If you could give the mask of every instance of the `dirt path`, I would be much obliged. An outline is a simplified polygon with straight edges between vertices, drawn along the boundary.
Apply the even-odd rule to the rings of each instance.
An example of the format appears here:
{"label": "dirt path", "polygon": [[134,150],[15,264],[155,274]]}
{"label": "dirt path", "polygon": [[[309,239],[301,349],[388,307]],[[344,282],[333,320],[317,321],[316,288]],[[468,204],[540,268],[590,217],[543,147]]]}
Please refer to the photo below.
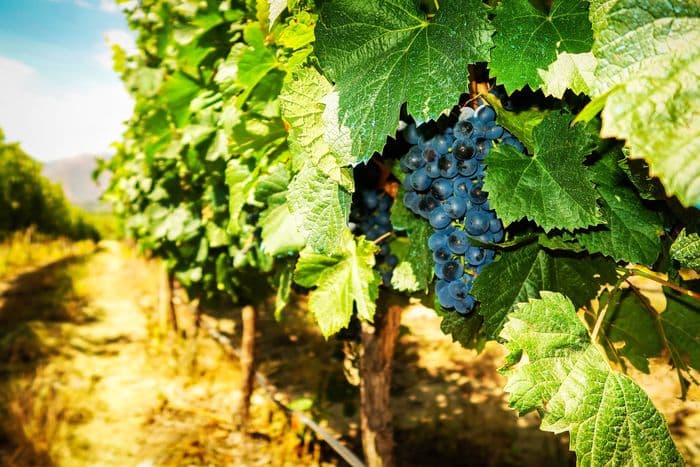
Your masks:
{"label": "dirt path", "polygon": [[[235,431],[231,417],[236,401],[238,369],[213,342],[164,337],[150,320],[155,314],[158,280],[158,266],[137,258],[116,242],[103,242],[95,253],[61,260],[23,274],[0,286],[0,414],[0,465],[22,465],[109,466],[274,464],[274,457],[296,459],[298,453],[285,453],[284,449],[297,450],[299,442],[281,442],[272,450],[268,445],[273,435],[283,438],[287,421],[262,401],[257,412],[273,430],[259,439],[244,437]],[[192,359],[197,345],[198,360]]]}
{"label": "dirt path", "polygon": [[[187,339],[164,335],[155,323],[160,269],[156,263],[145,261],[118,243],[106,242],[94,253],[68,257],[19,275],[10,282],[0,283],[0,466],[58,466],[283,465],[314,465],[339,463],[325,445],[277,409],[259,389],[253,396],[252,423],[246,435],[237,430],[233,414],[238,400],[239,367],[208,337],[192,338],[191,316],[186,305],[177,307],[182,326],[190,335]],[[453,343],[439,331],[439,319],[426,309],[410,308],[402,315],[406,331],[399,340],[392,393],[399,462],[407,466],[459,465],[468,466],[545,465],[564,466],[573,464],[565,438],[538,431],[537,416],[519,418],[508,408],[498,367],[502,364],[502,349],[494,345],[478,356]],[[268,312],[262,315],[257,341],[261,370],[297,407],[301,407],[337,434],[356,454],[360,452],[357,411],[358,389],[348,383],[343,372],[343,343],[337,340],[324,341],[301,303],[278,324]],[[698,457],[700,403],[676,401],[672,378],[649,376],[642,382],[671,423],[673,434],[692,465]],[[241,313],[225,310],[209,313],[207,319],[238,343]]]}

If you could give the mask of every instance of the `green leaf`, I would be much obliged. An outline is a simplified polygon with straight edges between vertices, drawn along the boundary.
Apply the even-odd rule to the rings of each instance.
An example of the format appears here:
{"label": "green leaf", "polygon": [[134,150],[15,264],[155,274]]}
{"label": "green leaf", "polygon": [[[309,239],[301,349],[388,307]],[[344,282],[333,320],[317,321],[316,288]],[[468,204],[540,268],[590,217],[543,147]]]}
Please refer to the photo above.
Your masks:
{"label": "green leaf", "polygon": [[262,227],[261,238],[262,236],[261,248],[268,254],[273,256],[293,253],[303,248],[305,244],[304,238],[299,232],[294,218],[290,212],[288,203],[284,203],[266,210],[261,216],[258,225]]}
{"label": "green leaf", "polygon": [[[393,203],[391,210],[391,222],[394,229],[398,231],[406,231],[408,236],[408,244],[404,250],[404,254],[399,255],[400,262],[394,270],[391,283],[393,288],[400,291],[411,292],[422,290],[427,291],[433,277],[433,263],[432,253],[428,246],[428,240],[433,230],[428,222],[419,218],[409,211],[401,201]],[[403,199],[404,189],[400,189],[397,196],[399,200]]]}
{"label": "green leaf", "polygon": [[634,189],[628,185],[626,176],[617,163],[615,153],[609,153],[596,162],[590,169],[597,186],[597,190],[601,197],[601,205],[606,224],[576,234],[576,238],[590,253],[601,253],[616,260],[644,264],[650,266],[655,262],[661,251],[660,236],[663,230],[660,219],[656,212],[646,207]]}
{"label": "green leaf", "polygon": [[594,143],[584,125],[569,126],[569,116],[565,114],[549,113],[533,131],[534,157],[524,155],[511,146],[503,144],[496,146],[489,157],[484,189],[488,191],[491,205],[506,224],[525,218],[535,222],[547,231],[554,229],[572,230],[598,224],[603,221],[596,201],[598,196],[583,164],[586,157],[593,149]]}
{"label": "green leaf", "polygon": [[700,303],[696,300],[665,288],[667,300],[667,310],[660,314],[659,318],[664,330],[669,350],[673,357],[674,364],[687,372],[688,366],[700,371]]}
{"label": "green leaf", "polygon": [[289,125],[289,138],[290,150],[296,159],[312,161],[316,168],[328,175],[331,179],[344,186],[351,188],[353,183],[351,173],[341,168],[349,165],[354,159],[348,154],[342,154],[334,151],[326,137],[326,127],[323,117],[326,106],[324,100],[332,89],[331,84],[319,73],[313,68],[303,68],[289,76],[279,97],[283,117]]}
{"label": "green leaf", "polygon": [[190,116],[189,104],[200,91],[200,87],[193,79],[181,72],[177,72],[167,78],[161,88],[161,94],[173,120],[178,128],[183,128],[188,121]]}
{"label": "green leaf", "polygon": [[480,303],[478,311],[484,318],[485,330],[489,338],[495,338],[515,305],[530,298],[537,298],[540,290],[547,290],[561,292],[572,298],[577,307],[583,306],[596,296],[601,285],[615,281],[615,266],[613,262],[600,257],[576,256],[552,252],[542,249],[536,244],[529,244],[517,250],[504,252],[499,260],[486,266],[475,279],[472,293]]}
{"label": "green leaf", "polygon": [[227,230],[230,234],[235,235],[240,232],[240,225],[239,218],[245,205],[254,191],[255,179],[249,163],[236,159],[232,159],[228,164],[226,170],[226,182],[229,188],[229,212],[230,220]]}
{"label": "green leaf", "polygon": [[[683,461],[674,444],[665,421],[643,390],[627,377],[610,369],[605,358],[591,342],[586,328],[578,318],[574,305],[563,295],[542,291],[542,299],[520,304],[511,315],[500,336],[507,341],[506,346],[510,352],[504,372],[508,380],[505,389],[510,394],[508,403],[522,414],[536,410],[542,415],[541,429],[557,433],[570,430],[570,448],[577,453],[577,465],[683,465]],[[526,355],[527,361],[516,366],[522,355]]]}
{"label": "green leaf", "polygon": [[686,230],[683,229],[671,246],[670,249],[671,256],[681,264],[681,266],[697,270],[700,270],[700,235],[697,233],[693,233],[687,234]]}
{"label": "green leaf", "polygon": [[700,202],[700,160],[697,156],[700,145],[700,47],[700,3],[692,0],[682,0],[674,2],[660,2],[645,0],[591,1],[590,15],[595,37],[593,52],[598,61],[593,97],[600,97],[588,105],[600,107],[600,101],[605,102],[602,117],[602,136],[626,139],[630,149],[630,157],[647,159],[651,176],[658,176],[669,195],[676,195],[684,205],[691,206]]}
{"label": "green leaf", "polygon": [[[624,356],[636,369],[649,373],[648,359],[657,357],[668,356],[678,375],[683,399],[688,391],[688,380],[692,379],[690,369],[700,370],[700,303],[665,287],[666,310],[658,310],[653,307],[646,296],[631,289],[625,289],[613,296],[606,294],[601,298],[601,306],[607,305],[605,320],[600,332],[600,340],[611,360],[616,361],[625,367]],[[588,317],[591,322],[595,317]]]}
{"label": "green leaf", "polygon": [[594,71],[596,67],[596,60],[592,53],[588,52],[584,53],[572,54],[564,52],[558,55],[556,60],[550,64],[547,70],[539,70],[538,72],[542,81],[542,89],[545,95],[551,95],[561,99],[567,89],[571,89],[575,94],[589,94],[591,84],[594,79]]}
{"label": "green leaf", "polygon": [[282,317],[282,312],[289,302],[293,277],[294,263],[291,261],[285,261],[279,269],[278,277],[277,290],[275,301],[275,305],[274,316],[277,321],[280,321]]}
{"label": "green leaf", "polygon": [[367,161],[375,151],[381,152],[388,134],[394,134],[398,125],[400,106],[406,102],[408,112],[419,121],[434,119],[457,102],[460,94],[466,91],[468,81],[467,64],[488,60],[491,43],[491,31],[487,18],[487,7],[479,0],[440,0],[440,8],[434,17],[428,18],[418,7],[418,2],[413,0],[389,0],[378,2],[359,0],[336,0],[324,3],[316,30],[316,53],[325,74],[334,82],[339,95],[340,121],[351,130],[352,138],[352,151],[358,161]]}
{"label": "green leaf", "polygon": [[466,316],[461,315],[452,310],[444,310],[436,298],[434,306],[435,311],[442,319],[440,326],[441,331],[446,335],[450,335],[454,341],[458,342],[464,347],[470,349],[479,349],[484,343],[483,337],[480,333],[483,321],[482,317],[476,313],[472,313]]}
{"label": "green leaf", "polygon": [[288,198],[289,208],[296,221],[298,229],[306,239],[308,245],[316,251],[324,253],[334,252],[341,243],[341,238],[347,227],[351,201],[351,194],[311,164],[306,164],[302,169],[292,180],[289,187]]}
{"label": "green leaf", "polygon": [[373,268],[375,264],[376,245],[361,238],[356,240],[347,229],[343,231],[336,249],[337,253],[332,256],[318,254],[308,247],[301,252],[293,280],[305,287],[317,287],[310,293],[309,308],[326,338],[348,325],[356,307],[359,318],[369,321],[373,319],[376,308],[380,278]]}
{"label": "green leaf", "polygon": [[494,109],[497,114],[497,123],[505,128],[523,144],[531,154],[534,153],[534,145],[535,145],[533,133],[534,129],[541,123],[548,112],[538,109],[516,112],[508,111],[504,109],[499,99],[489,93],[482,96]]}
{"label": "green leaf", "polygon": [[657,328],[656,311],[647,308],[638,296],[628,288],[615,295],[605,292],[600,299],[601,307],[607,306],[605,321],[599,333],[600,339],[610,359],[619,363],[625,369],[625,364],[621,357],[625,358],[638,370],[649,373],[648,359],[658,356],[664,347]]}
{"label": "green leaf", "polygon": [[541,11],[527,0],[504,0],[496,9],[494,24],[496,31],[493,40],[495,45],[489,65],[492,75],[496,77],[497,82],[504,85],[508,93],[521,89],[527,85],[535,91],[544,83],[539,74],[539,70],[546,70],[556,59],[558,54],[566,52],[579,53],[590,51],[592,43],[591,25],[588,19],[588,3],[583,0],[554,0],[549,12]]}

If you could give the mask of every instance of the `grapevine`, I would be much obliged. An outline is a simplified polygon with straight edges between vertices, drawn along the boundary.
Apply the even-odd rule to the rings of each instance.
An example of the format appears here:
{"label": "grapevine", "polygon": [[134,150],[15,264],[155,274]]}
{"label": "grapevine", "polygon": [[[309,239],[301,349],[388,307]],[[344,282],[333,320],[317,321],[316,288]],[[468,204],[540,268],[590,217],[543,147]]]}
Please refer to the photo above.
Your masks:
{"label": "grapevine", "polygon": [[[698,302],[700,165],[697,153],[700,117],[698,55],[700,9],[690,4],[651,6],[647,0],[529,2],[504,0],[494,6],[478,0],[364,2],[359,0],[218,2],[152,0],[127,7],[130,24],[139,34],[135,55],[117,49],[115,66],[137,102],[117,155],[106,167],[114,175],[106,195],[139,245],[162,258],[193,300],[244,304],[274,294],[278,318],[291,296],[292,287],[307,296],[309,311],[324,336],[360,332],[366,349],[363,379],[386,392],[379,398],[362,391],[363,403],[389,399],[391,359],[399,328],[400,305],[408,297],[435,305],[445,331],[466,347],[482,348],[487,339],[503,344],[509,353],[503,368],[510,405],[520,413],[538,412],[544,430],[569,432],[580,465],[683,463],[665,421],[624,369],[649,370],[648,360],[661,357],[676,370],[680,396],[685,397],[698,369],[700,321]],[[361,410],[369,419],[366,453],[371,465],[392,464],[391,417],[387,406]],[[666,300],[663,309],[654,309],[632,274],[653,279]]]}

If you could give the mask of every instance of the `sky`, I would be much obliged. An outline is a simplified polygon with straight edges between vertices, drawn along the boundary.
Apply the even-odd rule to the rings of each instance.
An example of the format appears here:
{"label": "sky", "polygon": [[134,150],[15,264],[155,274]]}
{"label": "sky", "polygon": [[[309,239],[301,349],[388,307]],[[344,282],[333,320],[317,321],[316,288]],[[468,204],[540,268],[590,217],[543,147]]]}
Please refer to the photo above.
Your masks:
{"label": "sky", "polygon": [[132,103],[118,76],[111,68],[111,51],[108,43],[117,43],[129,49],[133,49],[133,35],[129,30],[124,16],[113,0],[0,0],[0,125],[7,140],[18,141],[29,155],[41,161],[49,161],[84,154],[103,154],[111,151],[110,144],[119,139],[123,129],[123,122],[131,115]]}

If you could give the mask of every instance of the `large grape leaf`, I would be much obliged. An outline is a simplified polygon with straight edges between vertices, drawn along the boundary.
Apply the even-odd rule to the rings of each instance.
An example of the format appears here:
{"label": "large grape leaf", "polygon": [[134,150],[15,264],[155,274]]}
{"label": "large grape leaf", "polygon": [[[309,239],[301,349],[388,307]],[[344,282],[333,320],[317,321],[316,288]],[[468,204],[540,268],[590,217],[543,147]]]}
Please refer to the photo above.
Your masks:
{"label": "large grape leaf", "polygon": [[419,121],[437,118],[441,112],[452,107],[467,88],[468,79],[467,64],[488,60],[491,43],[491,31],[487,16],[487,7],[479,0],[440,0],[440,8],[434,17],[429,18],[419,8],[419,2],[415,0],[388,0],[379,2],[362,0],[336,0],[324,3],[316,30],[316,53],[324,72],[335,84],[339,95],[340,121],[350,129],[352,137],[352,151],[358,161],[367,161],[375,151],[382,151],[387,135],[395,133],[399,120],[401,104],[406,103],[408,112]]}
{"label": "large grape leaf", "polygon": [[261,247],[263,251],[270,255],[289,254],[298,251],[305,246],[304,238],[299,232],[294,218],[290,212],[287,202],[268,209],[261,214],[259,224],[262,228],[261,235]]}
{"label": "large grape leaf", "polygon": [[[581,322],[571,301],[561,294],[541,291],[542,298],[519,304],[500,334],[510,352],[504,372],[508,380],[505,389],[510,394],[508,403],[522,414],[536,410],[542,415],[541,429],[557,433],[570,430],[570,449],[576,452],[578,465],[683,465],[683,461],[672,440],[665,420],[642,389],[628,377],[612,370],[600,350],[592,344],[586,328]],[[517,365],[524,354],[528,361]]]}
{"label": "large grape leaf", "polygon": [[[434,262],[428,244],[428,239],[433,232],[433,230],[428,222],[419,218],[405,207],[402,201],[393,203],[391,210],[391,222],[394,229],[398,231],[406,231],[409,241],[404,254],[399,256],[400,261],[394,270],[392,277],[392,285],[397,291],[415,292],[420,290],[427,291],[429,285],[433,278],[433,268]],[[399,201],[403,198],[404,191],[400,188],[398,196]]]}
{"label": "large grape leaf", "polygon": [[484,318],[485,331],[489,338],[495,338],[515,305],[530,298],[536,298],[541,290],[557,291],[571,297],[577,307],[582,306],[596,296],[601,285],[615,280],[615,263],[600,257],[575,256],[551,252],[541,248],[534,243],[516,250],[504,252],[499,261],[487,265],[475,279],[472,293],[480,303],[478,311]]}
{"label": "large grape leaf", "polygon": [[688,234],[684,228],[671,246],[670,250],[671,256],[683,266],[697,270],[700,270],[700,235],[697,233],[692,233]]}
{"label": "large grape leaf", "polygon": [[540,10],[527,0],[504,0],[496,9],[494,24],[496,31],[493,40],[495,45],[489,67],[499,84],[503,84],[509,93],[529,85],[534,91],[544,84],[538,70],[546,70],[557,58],[557,54],[565,52],[578,53],[590,51],[592,43],[591,25],[588,19],[588,3],[583,0],[554,0],[548,12]]}
{"label": "large grape leaf", "polygon": [[656,212],[646,207],[637,193],[627,182],[627,177],[617,163],[615,153],[608,153],[590,168],[596,183],[596,188],[601,197],[602,210],[607,224],[577,233],[576,238],[590,253],[601,253],[618,261],[622,260],[634,263],[640,263],[650,266],[655,262],[661,251],[660,235],[664,229]]}
{"label": "large grape leaf", "polygon": [[700,203],[700,160],[697,156],[700,151],[700,46],[700,3],[694,0],[679,0],[671,2],[661,2],[650,0],[592,0],[590,8],[590,17],[594,32],[593,52],[598,61],[593,96],[599,97],[590,104],[592,110],[599,109],[605,101],[601,134],[606,137],[614,137],[627,140],[631,158],[644,158],[649,164],[651,175],[659,177],[669,195],[677,195],[682,203],[690,206]]}
{"label": "large grape leaf", "polygon": [[294,275],[294,281],[305,287],[317,287],[310,293],[309,308],[317,321],[324,336],[328,337],[348,325],[355,309],[360,318],[369,321],[373,319],[376,308],[376,300],[378,296],[379,276],[373,268],[375,264],[375,254],[378,249],[376,245],[361,238],[356,240],[347,228],[342,233],[336,253],[331,256],[319,254],[308,248],[302,250]]}
{"label": "large grape leaf", "polygon": [[590,84],[594,79],[594,73],[596,66],[596,60],[591,52],[577,54],[563,53],[559,54],[554,62],[550,64],[547,70],[540,70],[538,71],[543,83],[541,88],[545,95],[551,95],[561,99],[567,89],[571,89],[575,93],[589,94],[590,90]]}
{"label": "large grape leaf", "polygon": [[322,172],[311,164],[306,164],[302,169],[291,181],[287,197],[291,214],[294,216],[298,229],[306,239],[308,245],[315,250],[322,253],[334,252],[341,244],[342,233],[347,229],[351,200],[351,194]]}
{"label": "large grape leaf", "polygon": [[601,299],[601,306],[607,306],[605,320],[599,335],[602,343],[611,360],[618,362],[623,368],[626,366],[623,357],[640,371],[649,372],[648,359],[661,356],[665,349],[678,374],[683,398],[687,391],[687,381],[691,368],[700,369],[700,303],[669,289],[665,289],[666,310],[656,309],[638,289],[627,288],[614,295],[606,293]]}
{"label": "large grape leaf", "polygon": [[289,126],[289,138],[290,150],[295,158],[299,160],[311,160],[319,170],[325,173],[332,179],[343,186],[352,187],[352,178],[347,170],[340,169],[354,161],[350,155],[336,152],[326,137],[326,124],[324,120],[324,113],[327,107],[324,100],[332,91],[332,86],[320,73],[313,68],[303,68],[291,74],[285,82],[283,90],[279,97],[283,117]]}
{"label": "large grape leaf", "polygon": [[603,221],[597,202],[598,196],[582,162],[595,146],[590,134],[583,125],[569,126],[569,118],[567,114],[549,113],[533,130],[534,156],[530,157],[519,152],[511,145],[498,145],[489,156],[487,172],[484,183],[485,190],[489,192],[490,203],[504,222],[509,223],[525,218],[535,222],[547,231],[554,229],[564,229],[571,230],[599,224]]}

